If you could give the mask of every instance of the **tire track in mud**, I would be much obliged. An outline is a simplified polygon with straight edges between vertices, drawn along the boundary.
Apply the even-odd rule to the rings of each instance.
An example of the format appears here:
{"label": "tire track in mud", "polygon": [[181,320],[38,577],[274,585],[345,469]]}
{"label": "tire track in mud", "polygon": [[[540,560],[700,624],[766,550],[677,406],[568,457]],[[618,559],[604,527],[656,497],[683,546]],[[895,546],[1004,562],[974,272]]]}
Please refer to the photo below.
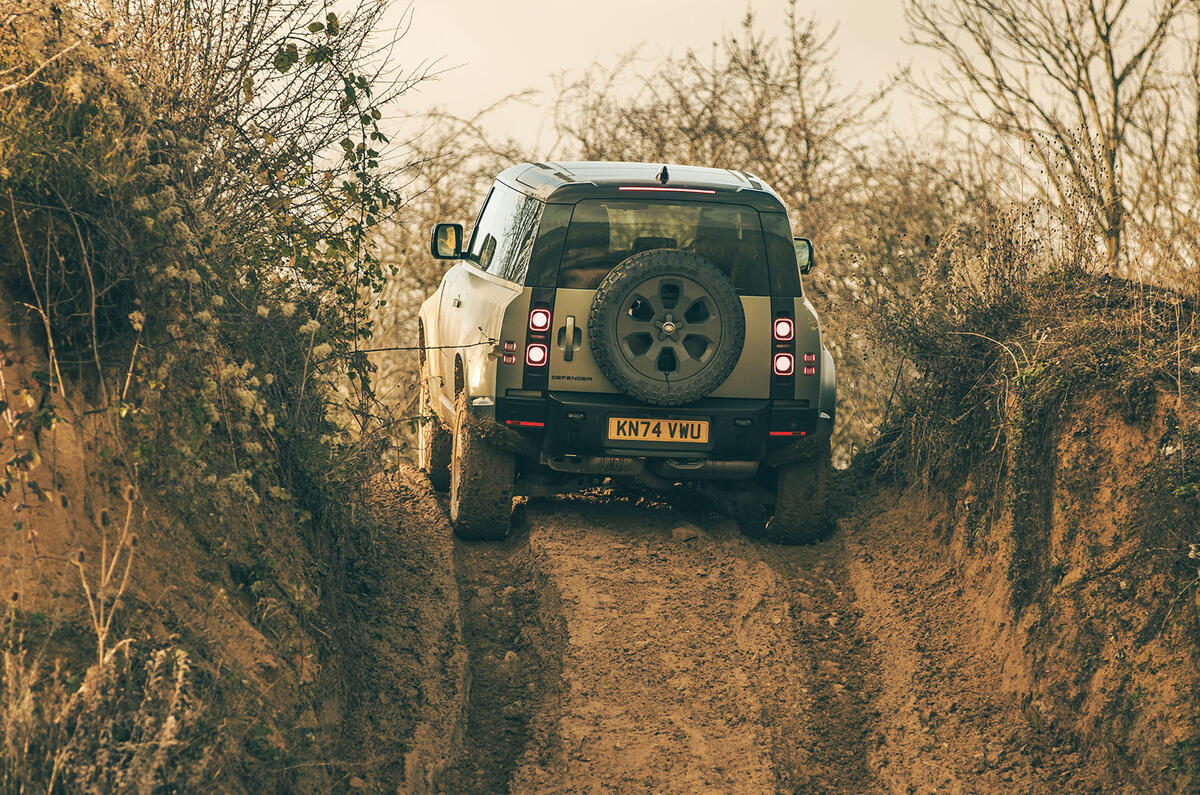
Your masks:
{"label": "tire track in mud", "polygon": [[1035,705],[1022,704],[1007,655],[1015,653],[966,596],[988,593],[989,583],[968,582],[940,541],[910,530],[914,519],[905,512],[850,514],[832,539],[812,546],[782,547],[743,538],[736,523],[698,500],[676,510],[662,503],[637,503],[603,493],[529,503],[519,510],[513,537],[500,544],[456,544],[456,562],[472,676],[464,756],[439,781],[442,792],[764,792],[1092,792],[1069,741],[1041,723]]}
{"label": "tire track in mud", "polygon": [[566,633],[562,643],[561,699],[535,719],[553,744],[538,759],[524,758],[510,781],[513,792],[589,792],[622,791],[679,792],[869,791],[875,787],[866,767],[865,740],[874,721],[861,698],[863,653],[856,655],[847,597],[801,564],[813,554],[800,547],[779,560],[764,546],[742,538],[734,521],[687,512],[703,526],[690,523],[678,510],[639,507],[623,501],[574,498],[531,505],[528,548],[550,587],[560,598]]}
{"label": "tire track in mud", "polygon": [[760,722],[765,700],[751,678],[772,666],[775,679],[786,679],[790,659],[777,627],[783,617],[763,605],[763,596],[773,586],[767,566],[714,549],[714,543],[692,527],[671,535],[682,520],[671,511],[648,511],[619,502],[595,503],[566,499],[530,510],[530,547],[543,571],[560,595],[567,634],[563,652],[563,696],[559,713],[546,715],[558,744],[551,769],[525,763],[513,778],[513,791],[589,792],[598,790],[699,792],[722,791],[766,792],[776,783],[769,755],[770,737]]}
{"label": "tire track in mud", "polygon": [[554,744],[544,724],[535,722],[535,717],[547,711],[554,712],[559,695],[560,648],[563,631],[555,594],[539,576],[530,551],[528,527],[523,510],[518,508],[511,537],[500,543],[472,543],[455,540],[455,568],[463,611],[463,628],[469,659],[468,705],[462,756],[439,777],[435,790],[447,793],[494,793],[507,791],[512,774],[521,759],[539,760]]}
{"label": "tire track in mud", "polygon": [[802,695],[802,709],[782,715],[775,729],[774,755],[780,775],[780,791],[814,793],[884,792],[873,772],[870,753],[883,741],[876,702],[880,690],[879,659],[862,628],[862,613],[856,604],[843,561],[841,534],[830,540],[810,546],[788,547],[765,545],[757,548],[786,584],[785,594],[792,611],[793,642],[802,678],[794,683]]}

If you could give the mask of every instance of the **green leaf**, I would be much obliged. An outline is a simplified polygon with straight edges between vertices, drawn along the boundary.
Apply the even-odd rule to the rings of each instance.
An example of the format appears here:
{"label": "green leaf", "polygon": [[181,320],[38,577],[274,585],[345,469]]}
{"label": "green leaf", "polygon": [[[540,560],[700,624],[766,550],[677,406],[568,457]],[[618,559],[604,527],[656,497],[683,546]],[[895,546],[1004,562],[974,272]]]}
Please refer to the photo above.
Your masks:
{"label": "green leaf", "polygon": [[331,12],[327,14],[326,21],[328,31],[330,36],[336,36],[340,30],[340,24],[336,14]]}
{"label": "green leaf", "polygon": [[323,62],[329,59],[329,48],[323,45],[315,48],[306,54],[305,59],[306,65]]}
{"label": "green leaf", "polygon": [[320,32],[325,29],[324,24],[319,22],[313,22],[308,27],[309,32],[314,33]]}
{"label": "green leaf", "polygon": [[299,55],[296,45],[293,43],[281,48],[276,54],[274,58],[273,64],[279,72],[285,73],[299,61]]}

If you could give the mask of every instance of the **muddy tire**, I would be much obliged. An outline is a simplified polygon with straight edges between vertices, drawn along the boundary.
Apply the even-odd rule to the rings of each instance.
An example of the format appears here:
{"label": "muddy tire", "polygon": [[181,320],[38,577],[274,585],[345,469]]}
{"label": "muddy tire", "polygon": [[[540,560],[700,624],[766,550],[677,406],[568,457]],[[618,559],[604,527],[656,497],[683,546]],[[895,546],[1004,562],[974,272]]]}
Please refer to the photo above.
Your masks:
{"label": "muddy tire", "polygon": [[742,353],[746,328],[743,306],[731,281],[717,265],[696,254],[678,249],[656,249],[635,254],[613,268],[598,286],[588,316],[588,342],[597,366],[615,386],[638,401],[659,406],[681,405],[703,398],[723,384],[734,369]]}
{"label": "muddy tire", "polygon": [[440,491],[446,491],[450,486],[450,464],[452,452],[452,438],[432,408],[430,376],[426,368],[422,367],[420,375],[419,408],[421,419],[417,435],[419,469],[427,475],[434,489]]}
{"label": "muddy tire", "polygon": [[450,467],[449,515],[456,535],[465,540],[502,540],[507,534],[511,518],[515,475],[514,459],[512,454],[499,450],[487,442],[470,421],[469,411],[465,394],[460,394],[456,403],[455,420]]}
{"label": "muddy tire", "polygon": [[828,486],[831,473],[831,453],[829,445],[826,441],[817,453],[810,458],[780,466],[776,470],[776,501],[774,514],[764,529],[763,537],[775,543],[795,545],[816,542],[828,536],[833,526],[827,514]]}

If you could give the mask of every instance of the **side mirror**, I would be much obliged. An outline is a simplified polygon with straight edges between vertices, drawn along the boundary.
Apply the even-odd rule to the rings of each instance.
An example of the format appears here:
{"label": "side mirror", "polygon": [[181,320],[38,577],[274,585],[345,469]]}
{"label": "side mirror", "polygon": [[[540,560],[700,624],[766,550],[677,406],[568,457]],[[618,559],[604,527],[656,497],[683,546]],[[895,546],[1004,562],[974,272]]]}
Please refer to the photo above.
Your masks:
{"label": "side mirror", "polygon": [[462,249],[464,234],[463,225],[454,223],[437,223],[434,228],[431,240],[431,254],[435,259],[444,260],[459,259],[463,257]]}
{"label": "side mirror", "polygon": [[798,267],[801,274],[808,274],[811,270],[814,264],[814,258],[813,245],[810,239],[800,237],[794,237],[793,240]]}

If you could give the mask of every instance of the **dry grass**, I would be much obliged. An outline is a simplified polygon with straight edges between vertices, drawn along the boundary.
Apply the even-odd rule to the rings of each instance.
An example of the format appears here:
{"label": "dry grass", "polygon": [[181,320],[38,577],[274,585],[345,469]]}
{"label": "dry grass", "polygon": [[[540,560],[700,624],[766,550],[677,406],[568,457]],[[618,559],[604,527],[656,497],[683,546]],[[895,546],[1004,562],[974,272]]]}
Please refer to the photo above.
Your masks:
{"label": "dry grass", "polygon": [[0,714],[4,753],[0,768],[0,790],[7,792],[156,792],[165,788],[193,791],[203,788],[213,760],[206,749],[187,747],[203,709],[195,694],[195,678],[186,653],[178,648],[163,648],[138,657],[125,645],[112,650],[105,660],[88,668],[80,681],[74,683],[57,663],[47,671],[43,660],[30,656],[20,635],[15,636],[11,635],[3,653],[3,708]]}

